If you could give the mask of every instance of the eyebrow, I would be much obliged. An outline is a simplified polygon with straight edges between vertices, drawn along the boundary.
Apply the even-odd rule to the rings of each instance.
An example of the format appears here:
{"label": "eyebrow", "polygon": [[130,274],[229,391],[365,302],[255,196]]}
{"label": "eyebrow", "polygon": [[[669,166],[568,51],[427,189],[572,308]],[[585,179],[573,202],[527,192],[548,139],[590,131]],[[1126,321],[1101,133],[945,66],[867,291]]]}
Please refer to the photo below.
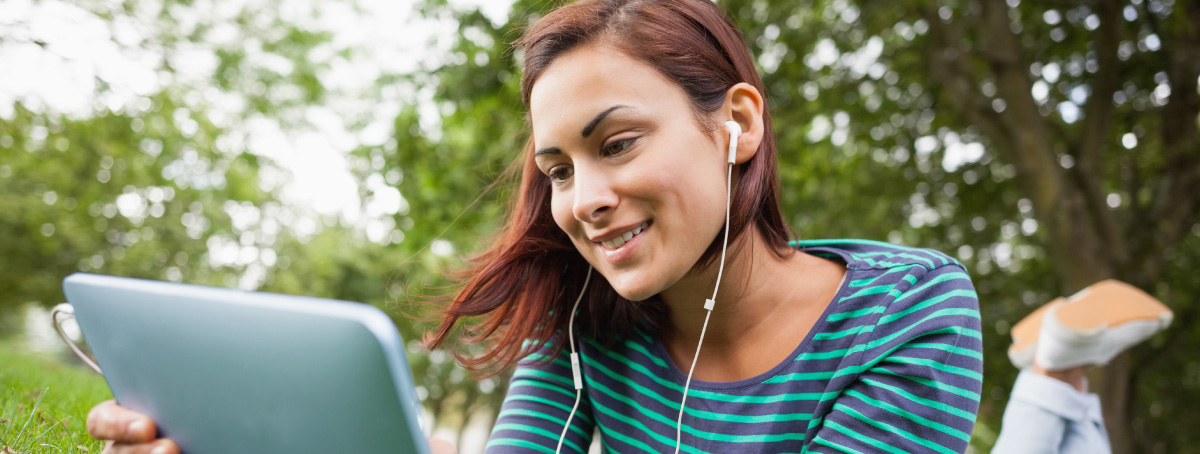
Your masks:
{"label": "eyebrow", "polygon": [[592,133],[596,127],[607,115],[616,110],[624,108],[629,108],[629,106],[623,105],[616,105],[611,107],[610,107],[597,115],[588,123],[584,127],[581,131],[581,137],[586,138]]}
{"label": "eyebrow", "polygon": [[[596,115],[593,119],[586,124],[581,131],[581,136],[586,139],[595,129],[604,118],[615,110],[626,108],[630,108],[630,106],[624,105],[617,105],[610,107]],[[554,147],[547,147],[536,151],[534,155],[535,157],[543,154],[561,154],[561,149]]]}

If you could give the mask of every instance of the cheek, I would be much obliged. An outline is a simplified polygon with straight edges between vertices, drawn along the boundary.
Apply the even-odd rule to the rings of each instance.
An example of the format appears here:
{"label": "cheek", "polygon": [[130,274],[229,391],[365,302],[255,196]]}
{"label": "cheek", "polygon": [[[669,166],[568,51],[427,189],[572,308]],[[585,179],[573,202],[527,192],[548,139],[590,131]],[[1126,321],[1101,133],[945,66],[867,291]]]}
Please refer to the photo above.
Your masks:
{"label": "cheek", "polygon": [[555,223],[562,230],[574,239],[574,229],[577,229],[578,223],[572,214],[571,197],[565,193],[556,193],[552,195],[551,204],[551,213]]}

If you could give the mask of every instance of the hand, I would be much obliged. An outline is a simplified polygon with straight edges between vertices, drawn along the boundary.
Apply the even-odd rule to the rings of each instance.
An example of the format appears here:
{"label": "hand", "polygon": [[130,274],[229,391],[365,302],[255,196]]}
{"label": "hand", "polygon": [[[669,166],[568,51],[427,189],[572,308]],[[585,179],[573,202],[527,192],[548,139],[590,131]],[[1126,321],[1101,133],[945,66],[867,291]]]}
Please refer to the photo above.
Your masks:
{"label": "hand", "polygon": [[[121,407],[112,400],[108,400],[97,405],[89,412],[86,425],[89,434],[94,438],[107,441],[103,454],[180,454],[180,449],[171,439],[155,439],[156,432],[155,423],[147,416]],[[428,440],[433,454],[458,454],[455,446],[447,440],[435,437]]]}
{"label": "hand", "polygon": [[429,437],[429,443],[431,448],[432,454],[458,454],[454,444],[444,439],[436,437]]}
{"label": "hand", "polygon": [[93,438],[107,441],[102,454],[180,454],[179,447],[170,439],[156,439],[157,430],[154,421],[142,414],[121,407],[113,400],[108,400],[97,405],[89,412],[86,423],[87,431]]}

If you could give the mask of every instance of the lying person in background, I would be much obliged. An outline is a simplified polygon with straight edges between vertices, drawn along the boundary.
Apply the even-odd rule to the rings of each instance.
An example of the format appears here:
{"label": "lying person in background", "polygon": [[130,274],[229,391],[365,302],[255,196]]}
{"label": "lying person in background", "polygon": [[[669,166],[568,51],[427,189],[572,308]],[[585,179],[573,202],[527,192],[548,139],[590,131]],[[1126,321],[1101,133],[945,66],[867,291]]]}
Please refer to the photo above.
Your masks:
{"label": "lying person in background", "polygon": [[1013,343],[1009,350],[1010,359],[1021,371],[1015,383],[1004,415],[1001,432],[992,454],[1021,453],[1101,454],[1112,452],[1102,417],[1099,395],[1087,392],[1086,372],[1090,367],[1104,365],[1118,354],[1168,326],[1173,318],[1172,312],[1158,300],[1133,286],[1114,280],[1106,280],[1093,285],[1068,298],[1058,298],[1042,306],[1016,324],[1012,329]]}

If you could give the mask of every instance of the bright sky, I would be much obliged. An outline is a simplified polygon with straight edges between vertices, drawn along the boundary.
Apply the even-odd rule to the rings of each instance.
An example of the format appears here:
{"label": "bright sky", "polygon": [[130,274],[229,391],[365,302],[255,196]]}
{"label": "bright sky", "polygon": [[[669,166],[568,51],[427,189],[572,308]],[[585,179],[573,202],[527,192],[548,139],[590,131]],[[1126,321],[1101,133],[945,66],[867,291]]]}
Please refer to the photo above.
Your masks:
{"label": "bright sky", "polygon": [[[379,75],[410,72],[435,66],[445,58],[457,24],[417,18],[414,9],[419,0],[358,0],[361,13],[354,10],[351,3],[305,0],[197,0],[192,7],[172,9],[184,30],[198,22],[219,24],[207,35],[212,44],[186,46],[169,61],[177,70],[174,81],[196,88],[196,95],[188,101],[211,102],[217,107],[208,109],[214,122],[245,134],[245,146],[251,151],[276,160],[293,176],[284,186],[283,197],[295,207],[309,207],[321,214],[335,214],[367,228],[374,240],[381,241],[391,228],[377,219],[396,212],[404,202],[398,191],[381,180],[367,183],[376,194],[362,213],[355,183],[347,168],[346,153],[359,144],[382,144],[388,138],[393,120],[404,102],[418,103],[427,119],[435,117],[428,93],[391,87],[381,97],[367,96]],[[0,26],[5,28],[0,46],[0,118],[11,118],[16,100],[35,110],[61,112],[76,118],[90,115],[98,105],[114,110],[137,111],[149,105],[144,97],[161,89],[168,76],[155,71],[165,56],[155,43],[138,46],[160,5],[156,0],[139,1],[133,14],[117,13],[113,22],[106,22],[88,10],[120,11],[122,1],[99,0],[80,7],[80,2],[53,0],[5,0],[0,3]],[[327,104],[307,107],[302,114],[314,127],[287,131],[274,120],[260,117],[233,125],[231,119],[245,108],[245,101],[215,89],[209,77],[217,63],[210,47],[244,40],[232,20],[245,6],[271,8],[282,20],[312,30],[331,31],[334,44],[320,50],[332,54],[336,48],[361,48],[351,59],[330,58],[332,68],[318,75],[330,95]],[[506,19],[511,2],[490,0],[455,0],[450,3],[460,7],[479,6],[495,23]],[[290,63],[248,45],[249,61],[280,72],[290,71]],[[112,86],[111,95],[96,99],[97,78]],[[365,128],[350,130],[345,119],[373,118]],[[264,174],[264,183],[283,178]],[[315,19],[304,12],[319,11]]]}

